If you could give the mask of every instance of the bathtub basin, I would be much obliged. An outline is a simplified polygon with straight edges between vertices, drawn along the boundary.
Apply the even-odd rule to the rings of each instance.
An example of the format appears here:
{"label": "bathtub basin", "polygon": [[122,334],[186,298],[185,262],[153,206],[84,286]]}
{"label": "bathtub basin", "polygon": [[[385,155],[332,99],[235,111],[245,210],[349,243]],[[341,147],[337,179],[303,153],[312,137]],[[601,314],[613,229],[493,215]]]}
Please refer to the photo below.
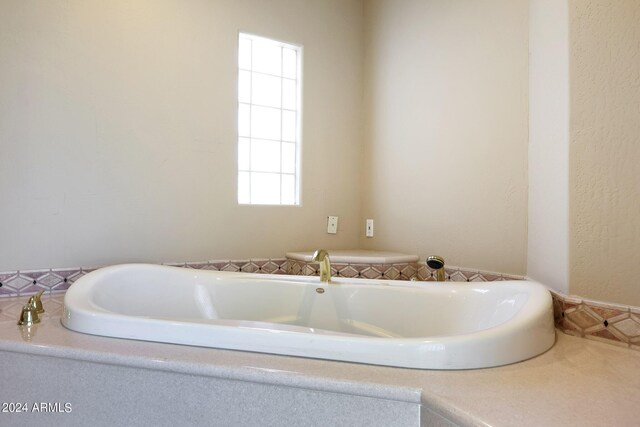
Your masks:
{"label": "bathtub basin", "polygon": [[106,267],[87,274],[75,282],[66,293],[62,321],[65,327],[78,332],[102,336],[249,351],[419,369],[465,369],[489,367],[518,362],[535,356],[549,349],[555,341],[551,295],[541,284],[527,281],[515,281],[468,283],[439,283],[335,278],[331,285],[321,284],[317,277],[288,276],[208,271],[154,265],[130,264]]}

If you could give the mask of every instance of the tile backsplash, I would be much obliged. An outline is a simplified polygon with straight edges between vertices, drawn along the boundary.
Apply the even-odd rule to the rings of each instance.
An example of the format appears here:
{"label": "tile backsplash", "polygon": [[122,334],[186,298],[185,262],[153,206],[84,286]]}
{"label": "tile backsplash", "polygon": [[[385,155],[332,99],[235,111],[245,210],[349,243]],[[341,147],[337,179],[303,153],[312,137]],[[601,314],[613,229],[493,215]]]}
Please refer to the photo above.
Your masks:
{"label": "tile backsplash", "polygon": [[[553,299],[554,315],[556,327],[567,334],[629,348],[640,351],[640,307],[627,306],[588,300],[551,291]],[[47,294],[63,293],[79,278],[98,267],[32,270],[0,272],[0,297],[11,297],[32,295],[42,290]],[[197,269],[269,274],[318,275],[318,266],[307,262],[280,258],[275,259],[221,260],[202,262],[165,263],[165,265]],[[332,263],[332,276],[337,277],[398,280],[435,281],[435,272],[423,263],[375,264]],[[445,268],[446,281],[471,282],[521,280],[525,277],[449,266]]]}
{"label": "tile backsplash", "polygon": [[57,293],[66,291],[73,282],[95,268],[68,268],[64,269],[52,269],[0,272],[0,297],[5,297],[31,295],[43,290],[47,293]]}
{"label": "tile backsplash", "polygon": [[551,290],[553,298],[555,323],[557,328],[567,334],[629,348],[640,351],[640,307],[611,304],[579,298],[574,296],[566,296]]}
{"label": "tile backsplash", "polygon": [[[89,272],[100,267],[84,267],[80,268],[50,269],[0,272],[0,297],[7,297],[32,295],[42,290],[47,294],[51,294],[65,292],[73,282]],[[287,259],[276,259],[232,260],[188,263],[163,263],[166,265],[189,268],[219,271],[228,271],[271,274],[287,274]]]}
{"label": "tile backsplash", "polygon": [[[333,277],[361,278],[372,279],[403,280],[435,281],[435,271],[424,264],[419,262],[383,264],[361,263],[337,263],[331,262],[331,273]],[[522,276],[510,275],[466,269],[458,267],[445,267],[445,274],[447,281],[466,282],[498,281],[505,280],[522,280]],[[318,265],[308,262],[288,259],[288,274],[295,275],[319,275]]]}

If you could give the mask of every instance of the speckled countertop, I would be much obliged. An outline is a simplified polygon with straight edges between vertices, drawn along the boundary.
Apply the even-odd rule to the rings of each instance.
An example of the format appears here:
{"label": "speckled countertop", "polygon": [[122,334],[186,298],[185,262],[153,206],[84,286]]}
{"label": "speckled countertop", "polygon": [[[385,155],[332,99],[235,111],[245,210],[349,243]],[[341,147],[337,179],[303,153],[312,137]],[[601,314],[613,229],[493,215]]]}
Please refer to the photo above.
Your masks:
{"label": "speckled countertop", "polygon": [[0,298],[0,350],[47,355],[90,361],[172,371],[230,379],[312,389],[422,403],[427,407],[461,425],[520,426],[604,426],[640,424],[640,352],[557,333],[557,342],[551,350],[530,360],[502,367],[462,371],[438,371],[391,368],[321,360],[127,340],[86,335],[65,329],[60,323],[63,295],[42,298],[46,311],[41,323],[28,330],[15,324],[25,298]]}

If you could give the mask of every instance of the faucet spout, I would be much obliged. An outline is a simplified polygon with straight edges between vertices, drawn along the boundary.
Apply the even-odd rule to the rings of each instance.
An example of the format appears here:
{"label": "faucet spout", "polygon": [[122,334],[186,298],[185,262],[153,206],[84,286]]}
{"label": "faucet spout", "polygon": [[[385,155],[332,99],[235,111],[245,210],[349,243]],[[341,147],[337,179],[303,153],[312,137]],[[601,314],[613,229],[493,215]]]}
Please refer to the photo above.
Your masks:
{"label": "faucet spout", "polygon": [[331,281],[331,266],[328,252],[324,249],[319,249],[315,251],[312,257],[312,262],[320,264],[320,281],[329,284]]}
{"label": "faucet spout", "polygon": [[444,268],[445,264],[445,259],[440,256],[435,255],[428,257],[426,262],[427,266],[434,270],[435,269],[436,281],[440,281],[445,282],[445,272]]}

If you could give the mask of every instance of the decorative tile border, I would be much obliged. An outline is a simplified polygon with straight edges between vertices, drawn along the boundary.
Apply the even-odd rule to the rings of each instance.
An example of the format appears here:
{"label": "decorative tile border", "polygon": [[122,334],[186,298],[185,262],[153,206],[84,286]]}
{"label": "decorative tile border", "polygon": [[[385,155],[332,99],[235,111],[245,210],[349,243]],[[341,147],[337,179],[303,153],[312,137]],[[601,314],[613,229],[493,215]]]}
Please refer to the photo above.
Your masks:
{"label": "decorative tile border", "polygon": [[[47,294],[64,293],[70,285],[85,274],[99,267],[75,268],[10,271],[0,273],[0,297],[8,297],[32,295],[42,290]],[[312,275],[318,275],[318,266],[310,263],[282,258],[275,259],[227,260],[217,260],[205,262],[197,262],[163,263],[167,265],[205,270],[273,274]],[[337,277],[400,280],[435,281],[434,270],[421,263],[375,264],[359,264],[333,263],[332,268],[332,276]],[[445,267],[447,281],[466,282],[508,280],[518,280],[524,277],[452,267]]]}
{"label": "decorative tile border", "polygon": [[66,291],[73,282],[87,273],[94,270],[96,268],[66,268],[63,269],[28,270],[4,272],[0,273],[0,297],[6,297],[32,295],[42,290],[47,294],[62,293]]}
{"label": "decorative tile border", "polygon": [[163,265],[197,269],[201,269],[215,271],[223,271],[240,272],[264,274],[288,274],[288,260],[283,258],[275,258],[273,259],[261,259],[239,260],[217,260],[205,262],[187,263],[163,263]]}
{"label": "decorative tile border", "polygon": [[553,301],[555,326],[566,334],[629,348],[640,351],[640,307],[611,304],[579,298],[574,296],[566,296],[551,290]]}
{"label": "decorative tile border", "polygon": [[[361,278],[374,279],[403,280],[435,281],[435,271],[423,263],[415,262],[411,263],[381,264],[359,263],[331,263],[331,273],[333,277]],[[513,280],[523,280],[524,276],[519,276],[465,269],[458,267],[445,267],[445,276],[447,281],[460,282],[479,282]],[[288,259],[288,268],[287,273],[291,275],[297,275],[314,276],[319,275],[319,265],[297,260]]]}
{"label": "decorative tile border", "polygon": [[[72,283],[87,273],[100,267],[32,270],[0,272],[0,297],[11,297],[32,295],[42,290],[47,294],[64,293]],[[287,259],[276,259],[230,260],[193,263],[163,263],[167,265],[198,269],[204,269],[218,271],[235,271],[270,274],[287,274]]]}
{"label": "decorative tile border", "polygon": [[[561,294],[552,290],[555,326],[566,334],[629,348],[640,351],[640,307],[636,307],[604,303]],[[46,294],[62,294],[79,278],[98,267],[32,270],[0,272],[0,297],[28,296],[44,290]],[[272,274],[304,275],[308,276],[319,275],[318,266],[307,262],[280,258],[275,259],[223,260],[191,263],[164,263],[164,265],[206,270]],[[435,271],[424,264],[415,263],[381,264],[358,264],[332,263],[332,275],[336,277],[401,280],[435,281]],[[518,276],[453,267],[445,267],[446,280],[456,282],[478,282],[489,281],[522,280],[524,276]]]}

